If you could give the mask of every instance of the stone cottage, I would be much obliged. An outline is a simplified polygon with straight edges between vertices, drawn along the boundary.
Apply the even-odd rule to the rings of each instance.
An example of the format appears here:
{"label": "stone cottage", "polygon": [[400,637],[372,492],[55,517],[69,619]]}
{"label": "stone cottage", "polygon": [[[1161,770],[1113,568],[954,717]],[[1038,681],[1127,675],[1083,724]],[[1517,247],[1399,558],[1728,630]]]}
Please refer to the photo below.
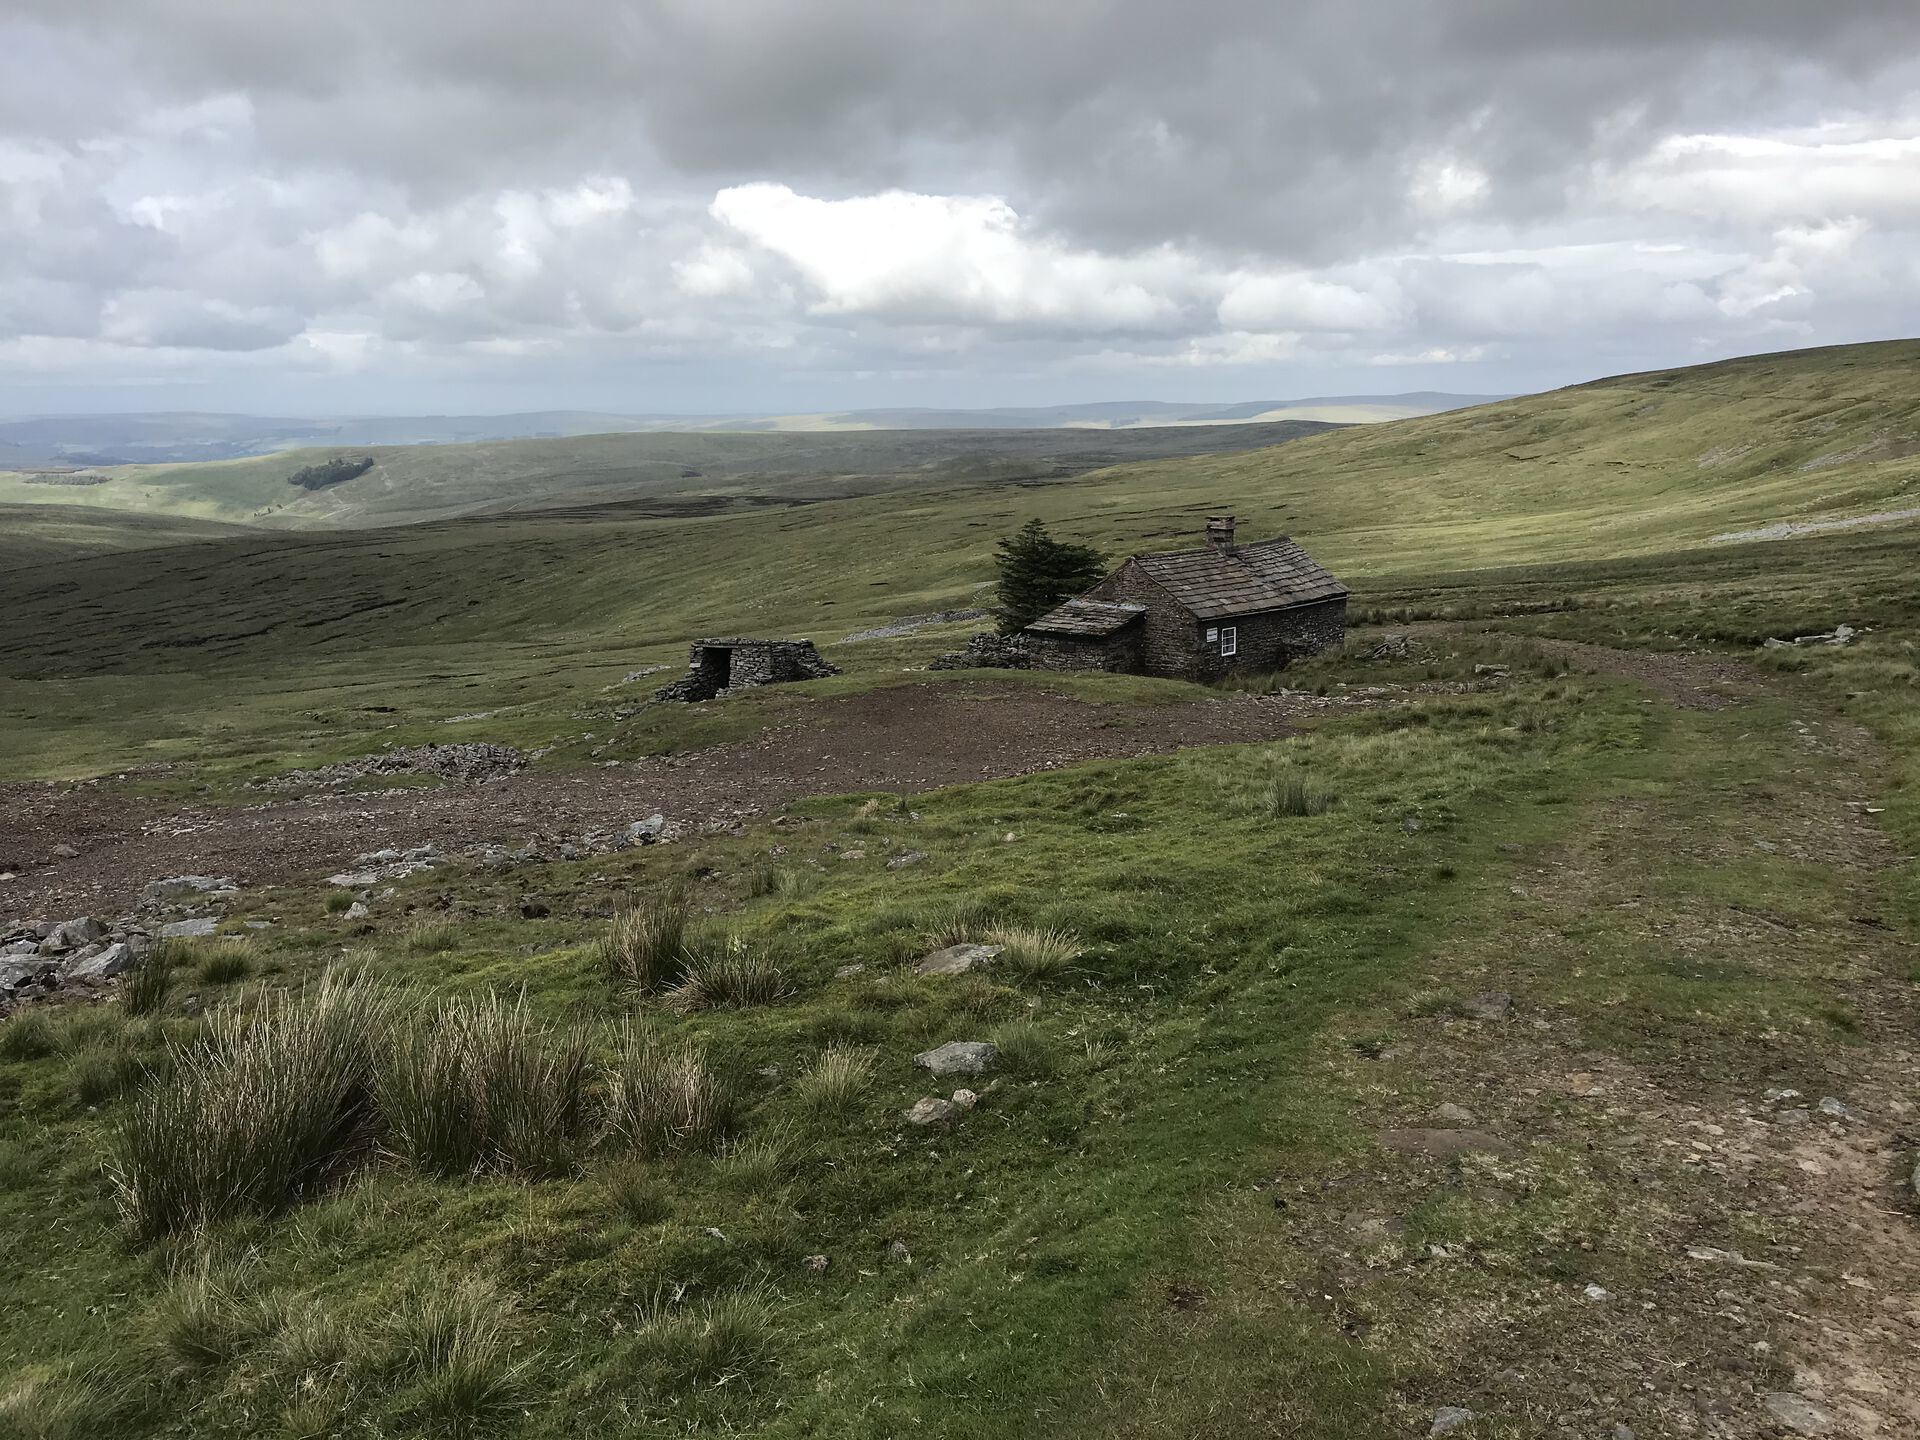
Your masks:
{"label": "stone cottage", "polygon": [[694,641],[689,650],[689,673],[655,692],[656,700],[694,702],[705,701],[742,688],[828,677],[839,674],[839,669],[822,658],[811,640],[711,638]]}
{"label": "stone cottage", "polygon": [[1068,601],[1024,628],[1020,635],[1034,668],[1054,670],[1106,670],[1205,681],[1236,671],[1278,668],[1295,658],[1338,645],[1344,640],[1348,590],[1286,536],[1237,545],[1233,515],[1209,516],[1204,549],[1134,556],[1085,595]]}

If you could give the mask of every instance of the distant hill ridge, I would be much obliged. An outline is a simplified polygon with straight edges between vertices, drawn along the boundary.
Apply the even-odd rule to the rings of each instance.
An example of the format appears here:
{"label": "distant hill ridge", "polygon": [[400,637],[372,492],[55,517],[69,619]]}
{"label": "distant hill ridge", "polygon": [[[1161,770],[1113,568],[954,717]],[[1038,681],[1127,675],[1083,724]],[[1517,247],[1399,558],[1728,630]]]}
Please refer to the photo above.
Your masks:
{"label": "distant hill ridge", "polygon": [[1430,392],[1391,395],[1323,397],[1238,403],[1129,401],[1027,408],[885,408],[789,414],[627,414],[564,410],[487,415],[297,418],[199,412],[171,412],[27,417],[0,421],[0,471],[55,464],[82,465],[188,463],[251,457],[295,448],[458,443],[628,433],[728,431],[786,432],[855,429],[1003,429],[1214,424],[1293,419],[1364,423],[1456,409],[1504,397]]}

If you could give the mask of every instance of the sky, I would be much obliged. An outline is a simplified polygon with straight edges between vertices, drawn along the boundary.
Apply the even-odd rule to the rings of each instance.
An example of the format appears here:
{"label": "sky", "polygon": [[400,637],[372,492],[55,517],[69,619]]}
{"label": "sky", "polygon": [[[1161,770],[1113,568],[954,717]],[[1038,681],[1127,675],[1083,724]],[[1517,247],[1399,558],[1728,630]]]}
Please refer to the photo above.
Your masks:
{"label": "sky", "polygon": [[207,408],[280,414],[472,412],[565,408],[666,414],[1291,397],[1423,390],[1505,393],[1743,353],[1920,334],[1920,5],[1908,0],[556,0],[9,0],[0,11],[0,414]]}

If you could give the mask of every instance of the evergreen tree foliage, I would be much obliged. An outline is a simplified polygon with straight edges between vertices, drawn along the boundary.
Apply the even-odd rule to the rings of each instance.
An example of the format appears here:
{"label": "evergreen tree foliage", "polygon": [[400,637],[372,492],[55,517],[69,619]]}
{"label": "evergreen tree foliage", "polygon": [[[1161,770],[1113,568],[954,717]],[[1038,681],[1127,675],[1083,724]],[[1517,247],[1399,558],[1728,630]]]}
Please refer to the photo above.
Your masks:
{"label": "evergreen tree foliage", "polygon": [[1096,548],[1054,539],[1038,518],[1029,520],[1018,532],[999,541],[996,547],[998,622],[1001,634],[1012,634],[1068,598],[1078,595],[1098,582],[1106,574],[1106,556]]}

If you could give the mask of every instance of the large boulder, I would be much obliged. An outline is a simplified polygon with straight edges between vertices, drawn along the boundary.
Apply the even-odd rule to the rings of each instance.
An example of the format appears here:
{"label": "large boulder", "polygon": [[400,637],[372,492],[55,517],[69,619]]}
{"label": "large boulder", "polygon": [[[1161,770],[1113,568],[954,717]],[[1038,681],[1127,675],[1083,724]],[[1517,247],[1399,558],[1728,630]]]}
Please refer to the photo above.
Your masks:
{"label": "large boulder", "polygon": [[64,972],[66,980],[87,983],[95,983],[116,977],[133,968],[139,962],[132,945],[122,942],[110,945],[99,951],[69,963]]}
{"label": "large boulder", "polygon": [[915,1055],[914,1065],[927,1069],[937,1076],[954,1074],[977,1075],[985,1072],[997,1059],[997,1047],[990,1042],[970,1041],[954,1041]]}
{"label": "large boulder", "polygon": [[955,976],[988,966],[1003,952],[1004,947],[997,945],[973,944],[962,943],[928,954],[914,965],[915,974],[926,976]]}

